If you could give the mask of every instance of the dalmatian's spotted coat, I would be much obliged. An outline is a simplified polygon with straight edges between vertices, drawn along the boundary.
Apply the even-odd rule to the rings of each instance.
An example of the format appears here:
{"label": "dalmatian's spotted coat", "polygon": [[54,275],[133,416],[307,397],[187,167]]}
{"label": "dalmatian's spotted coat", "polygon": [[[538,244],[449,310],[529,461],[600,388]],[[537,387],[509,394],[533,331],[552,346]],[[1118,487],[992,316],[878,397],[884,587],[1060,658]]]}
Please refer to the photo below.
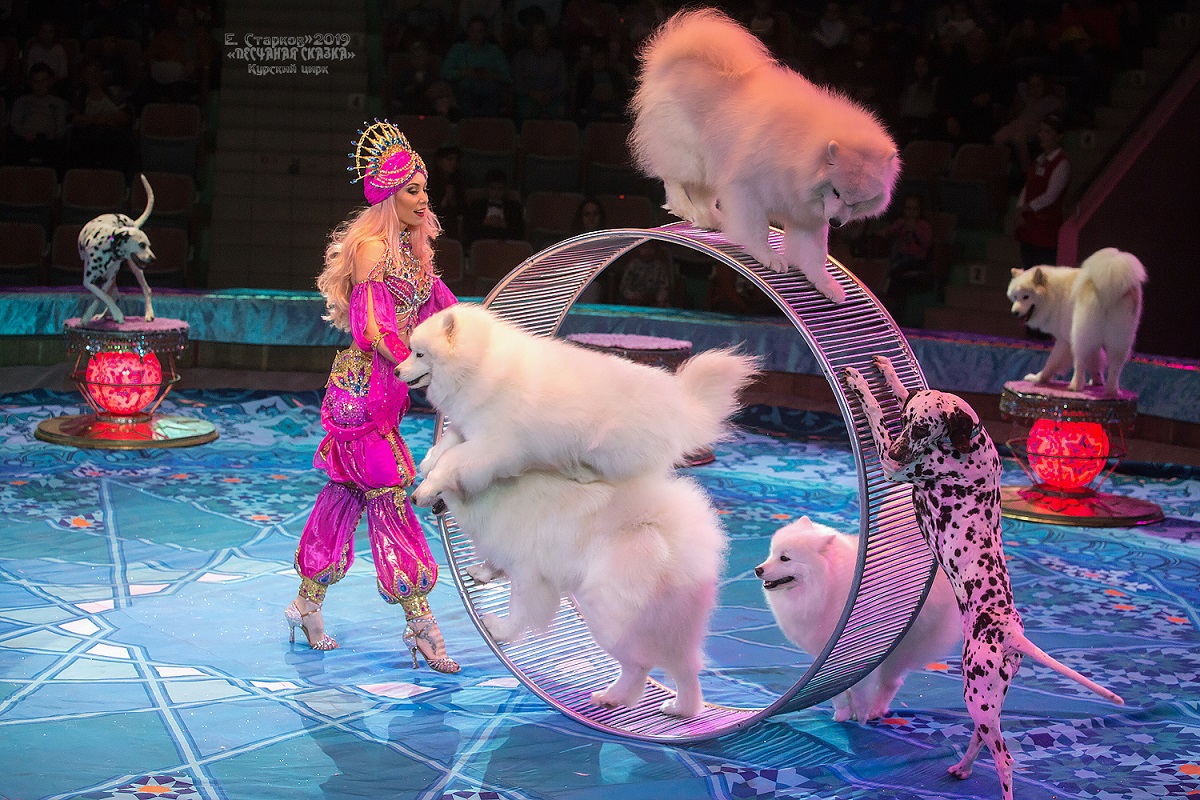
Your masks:
{"label": "dalmatian's spotted coat", "polygon": [[[81,229],[78,239],[79,254],[84,266],[83,286],[96,297],[81,318],[85,323],[93,321],[93,315],[103,304],[116,323],[124,323],[124,315],[115,302],[119,294],[114,286],[122,263],[127,263],[134,274],[143,292],[145,303],[145,321],[154,320],[150,290],[143,273],[143,268],[155,260],[148,237],[141,228],[150,215],[154,200],[152,189],[145,176],[140,175],[147,197],[147,205],[142,215],[136,220],[118,213],[100,215],[89,222]],[[95,319],[104,316],[102,311]]]}
{"label": "dalmatian's spotted coat", "polygon": [[846,386],[859,401],[868,420],[886,478],[914,485],[913,501],[921,533],[952,583],[963,618],[964,636],[962,663],[965,702],[975,727],[964,757],[947,771],[957,778],[966,779],[983,744],[989,747],[1000,779],[1004,800],[1012,800],[1012,759],[1000,730],[1000,714],[1006,693],[1025,655],[1077,681],[1114,703],[1124,704],[1119,696],[1057,661],[1027,639],[1014,603],[1001,540],[1000,491],[1001,463],[994,444],[969,405],[955,395],[930,390],[911,393],[902,384],[889,359],[877,356],[873,362],[902,409],[899,434],[893,439],[884,423],[884,413],[863,374],[851,367],[843,375]]}

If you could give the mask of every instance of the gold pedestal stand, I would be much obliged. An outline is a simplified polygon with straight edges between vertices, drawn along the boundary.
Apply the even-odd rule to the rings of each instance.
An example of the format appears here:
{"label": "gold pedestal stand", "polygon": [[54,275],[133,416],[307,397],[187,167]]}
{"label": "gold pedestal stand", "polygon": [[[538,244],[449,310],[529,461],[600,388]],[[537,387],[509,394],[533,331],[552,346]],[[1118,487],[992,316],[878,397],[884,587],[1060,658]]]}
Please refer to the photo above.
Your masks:
{"label": "gold pedestal stand", "polygon": [[[1136,393],[1122,390],[1117,398],[1109,398],[1097,393],[1068,391],[1063,383],[1036,384],[1026,381],[1010,381],[1004,385],[999,408],[1005,417],[1014,420],[1014,427],[1025,424],[1024,435],[1017,434],[1007,441],[1008,447],[1034,484],[1026,487],[1006,486],[1001,489],[1002,516],[1027,521],[1074,526],[1103,527],[1126,527],[1163,521],[1164,516],[1159,505],[1135,498],[1100,492],[1090,485],[1069,489],[1056,487],[1040,481],[1031,466],[1026,442],[1030,427],[1038,420],[1097,423],[1105,428],[1112,443],[1105,457],[1105,465],[1094,482],[1098,488],[1111,474],[1125,453],[1125,430],[1132,427],[1136,414]],[[1077,458],[1073,456],[1051,456],[1036,454],[1038,459]]]}
{"label": "gold pedestal stand", "polygon": [[[138,317],[119,324],[107,319],[85,325],[77,318],[68,320],[63,327],[68,353],[77,356],[71,377],[94,413],[61,416],[42,421],[35,430],[35,438],[56,444],[89,449],[139,449],[185,447],[207,443],[219,438],[215,426],[207,421],[181,416],[155,413],[158,407],[180,377],[175,359],[187,346],[189,325],[181,320],[159,319],[148,322]],[[132,354],[140,360],[153,352],[161,368],[161,378],[155,381],[139,377],[134,381],[116,381],[87,369],[93,356],[104,354]],[[134,393],[147,397],[141,408],[115,410],[101,406],[107,393]]]}

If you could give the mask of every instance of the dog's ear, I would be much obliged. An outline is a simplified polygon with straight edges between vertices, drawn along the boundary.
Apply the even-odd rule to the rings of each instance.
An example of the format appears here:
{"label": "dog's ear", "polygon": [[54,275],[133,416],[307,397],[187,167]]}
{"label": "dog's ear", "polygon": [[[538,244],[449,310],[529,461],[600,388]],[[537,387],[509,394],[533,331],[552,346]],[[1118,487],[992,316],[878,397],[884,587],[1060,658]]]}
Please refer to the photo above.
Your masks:
{"label": "dog's ear", "polygon": [[825,556],[836,540],[837,534],[833,533],[830,533],[823,536],[821,545],[818,551],[819,555]]}
{"label": "dog's ear", "polygon": [[1035,267],[1033,270],[1033,283],[1035,287],[1040,288],[1046,287],[1048,282],[1045,274],[1041,267]]}
{"label": "dog's ear", "polygon": [[454,315],[452,312],[444,315],[443,322],[443,334],[449,345],[454,346],[457,329],[457,323]]}
{"label": "dog's ear", "polygon": [[835,140],[830,140],[828,147],[828,162],[831,166],[835,164],[839,148],[838,142]]}
{"label": "dog's ear", "polygon": [[964,410],[956,407],[946,418],[948,435],[953,447],[960,452],[967,452],[970,448],[970,444],[976,421]]}
{"label": "dog's ear", "polygon": [[1011,268],[1011,277],[1015,278],[1023,274],[1025,269],[1015,268]]}

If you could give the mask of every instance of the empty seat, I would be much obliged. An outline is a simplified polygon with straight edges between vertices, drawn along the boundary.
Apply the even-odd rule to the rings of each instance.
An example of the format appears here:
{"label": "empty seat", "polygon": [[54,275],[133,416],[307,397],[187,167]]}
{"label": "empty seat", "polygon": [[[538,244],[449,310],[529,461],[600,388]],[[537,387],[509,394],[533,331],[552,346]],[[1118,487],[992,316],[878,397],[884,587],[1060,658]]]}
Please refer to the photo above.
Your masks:
{"label": "empty seat", "polygon": [[524,157],[522,169],[522,186],[526,193],[537,191],[576,191],[580,184],[580,138],[577,124],[568,120],[527,120],[522,127],[521,135]]}
{"label": "empty seat", "polygon": [[201,129],[200,107],[189,104],[148,103],[144,108],[140,120],[141,170],[145,171],[159,171],[194,175],[196,169]]}
{"label": "empty seat", "polygon": [[437,148],[451,141],[453,133],[451,122],[445,116],[421,115],[406,115],[391,116],[389,120],[404,133],[409,142],[423,157],[431,162]]}
{"label": "empty seat", "polygon": [[68,170],[64,177],[61,196],[61,222],[84,224],[101,214],[124,213],[126,206],[126,190],[124,176],[119,170],[78,168]]}
{"label": "empty seat", "polygon": [[83,278],[83,265],[78,250],[78,238],[82,225],[74,224],[62,224],[55,227],[51,244],[49,277],[51,285],[81,285]]}
{"label": "empty seat", "polygon": [[530,193],[525,203],[526,225],[527,238],[536,251],[569,237],[573,233],[574,218],[577,210],[585,198],[582,194],[574,192],[536,191]]}
{"label": "empty seat", "polygon": [[[154,207],[148,223],[158,227],[177,227],[191,234],[194,218],[196,198],[196,189],[194,179],[189,175],[164,172],[150,172],[145,174],[155,198]],[[146,195],[141,179],[134,179],[130,191],[129,209],[127,213],[135,219],[142,213],[146,205]]]}
{"label": "empty seat", "polygon": [[587,193],[594,195],[631,193],[640,195],[643,181],[633,166],[628,145],[628,138],[631,128],[628,123],[597,121],[586,125],[583,136],[583,159],[586,176],[585,185]]}
{"label": "empty seat", "polygon": [[517,155],[517,138],[515,125],[509,118],[469,117],[461,120],[458,125],[459,143],[462,152],[461,171],[467,187],[484,186],[488,172],[494,169],[502,170],[510,182],[515,178]]}
{"label": "empty seat", "polygon": [[602,195],[597,198],[603,207],[607,226],[611,228],[647,228],[654,227],[656,219],[655,205],[645,196],[622,194],[615,195]]}
{"label": "empty seat", "polygon": [[474,278],[474,288],[477,295],[486,295],[498,281],[507,275],[517,266],[533,254],[533,250],[529,242],[510,240],[481,239],[474,242],[470,250],[470,271]]}
{"label": "empty seat", "polygon": [[435,257],[434,261],[436,269],[443,281],[456,295],[460,291],[473,292],[474,286],[464,286],[466,280],[465,260],[461,241],[445,236],[440,236],[434,243]]}
{"label": "empty seat", "polygon": [[2,166],[0,170],[0,221],[29,222],[41,225],[49,236],[53,226],[55,196],[57,189],[57,176],[53,168],[37,166]]}
{"label": "empty seat", "polygon": [[40,224],[26,222],[0,222],[0,285],[10,286],[39,284],[43,281],[46,243],[45,231]]}

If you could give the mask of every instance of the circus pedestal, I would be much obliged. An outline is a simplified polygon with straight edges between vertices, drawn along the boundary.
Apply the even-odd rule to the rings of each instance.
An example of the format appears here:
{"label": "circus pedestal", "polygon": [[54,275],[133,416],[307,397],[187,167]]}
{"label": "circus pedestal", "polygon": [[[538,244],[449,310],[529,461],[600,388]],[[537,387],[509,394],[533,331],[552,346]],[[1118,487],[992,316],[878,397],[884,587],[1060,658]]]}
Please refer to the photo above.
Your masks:
{"label": "circus pedestal", "polygon": [[1032,487],[1002,486],[1002,515],[1009,518],[1073,526],[1116,527],[1153,523],[1164,519],[1160,507],[1147,501],[1097,491],[1125,454],[1125,430],[1131,427],[1136,416],[1136,394],[1122,389],[1117,398],[1108,398],[1097,392],[1071,392],[1064,383],[1035,384],[1027,381],[1006,382],[1000,401],[1000,412],[1014,421],[1014,435],[1006,443],[1033,483]]}
{"label": "circus pedestal", "polygon": [[193,446],[218,439],[216,428],[209,422],[182,416],[158,414],[156,410],[179,377],[175,359],[187,346],[189,325],[185,322],[172,319],[145,320],[130,318],[119,324],[107,319],[84,326],[78,317],[64,323],[67,352],[77,357],[71,377],[94,413],[62,416],[42,421],[35,431],[36,438],[53,443],[83,448],[118,449],[137,449]]}
{"label": "circus pedestal", "polygon": [[[690,357],[692,345],[690,341],[633,334],[579,333],[566,336],[567,340],[584,347],[620,356],[637,363],[660,368],[673,372]],[[688,454],[679,466],[690,467],[706,465],[715,461],[715,455],[711,449],[705,448],[697,452]]]}

